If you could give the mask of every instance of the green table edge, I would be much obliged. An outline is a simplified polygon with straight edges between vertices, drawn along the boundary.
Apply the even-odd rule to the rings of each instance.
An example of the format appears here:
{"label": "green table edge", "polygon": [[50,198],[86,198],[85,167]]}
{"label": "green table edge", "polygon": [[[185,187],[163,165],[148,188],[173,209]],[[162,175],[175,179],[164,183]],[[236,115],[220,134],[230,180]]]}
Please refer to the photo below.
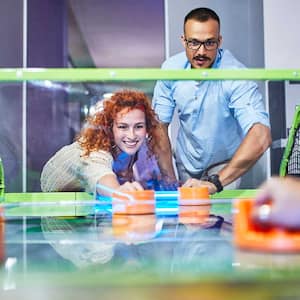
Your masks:
{"label": "green table edge", "polygon": [[263,68],[227,69],[203,69],[177,70],[153,68],[0,68],[0,82],[15,82],[39,80],[40,81],[46,80],[70,82],[89,82],[112,81],[127,81],[172,80],[287,80],[300,81],[300,69],[267,69]]}
{"label": "green table edge", "polygon": [[[5,193],[4,199],[0,200],[0,204],[5,207],[5,215],[10,216],[71,216],[75,217],[80,216],[86,216],[94,212],[94,200],[93,195],[83,192],[53,192],[49,193],[37,192],[32,193]],[[231,199],[240,198],[253,198],[257,192],[257,190],[244,190],[225,190],[220,193],[211,196],[212,202],[212,213],[216,214],[231,213]],[[214,204],[214,199],[228,199],[228,202]]]}
{"label": "green table edge", "polygon": [[[44,192],[30,192],[28,193],[5,193],[3,203],[26,202],[41,202],[45,201],[49,202],[54,201],[54,202],[59,201],[93,201],[93,195],[88,193],[82,192],[48,192],[50,193]],[[211,199],[224,199],[245,198],[251,198],[256,196],[257,190],[255,189],[240,189],[238,190],[225,190],[221,192],[211,196]]]}

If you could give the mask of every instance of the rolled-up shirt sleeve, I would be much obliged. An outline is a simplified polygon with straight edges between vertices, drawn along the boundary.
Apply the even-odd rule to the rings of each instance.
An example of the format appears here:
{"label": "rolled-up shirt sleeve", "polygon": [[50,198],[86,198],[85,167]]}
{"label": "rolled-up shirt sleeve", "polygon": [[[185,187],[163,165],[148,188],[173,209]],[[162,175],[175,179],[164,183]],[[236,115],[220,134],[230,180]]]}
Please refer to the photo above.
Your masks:
{"label": "rolled-up shirt sleeve", "polygon": [[157,82],[154,89],[153,99],[152,104],[153,102],[153,108],[158,116],[159,120],[164,123],[170,123],[172,120],[173,115],[176,104],[172,98],[171,82],[169,81],[157,81]]}
{"label": "rolled-up shirt sleeve", "polygon": [[251,81],[230,81],[231,87],[231,93],[229,96],[229,107],[233,112],[234,117],[236,118],[244,135],[246,135],[250,128],[256,123],[260,123],[270,128],[269,116],[265,109],[263,99],[261,94],[256,83]]}

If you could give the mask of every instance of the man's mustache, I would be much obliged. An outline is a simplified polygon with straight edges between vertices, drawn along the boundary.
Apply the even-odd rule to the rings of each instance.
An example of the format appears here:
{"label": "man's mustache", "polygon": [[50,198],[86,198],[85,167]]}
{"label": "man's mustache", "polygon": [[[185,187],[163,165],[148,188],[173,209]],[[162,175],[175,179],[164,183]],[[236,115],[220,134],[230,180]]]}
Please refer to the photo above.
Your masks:
{"label": "man's mustache", "polygon": [[212,60],[210,58],[204,55],[198,55],[192,58],[195,60],[201,60],[199,59],[206,60]]}

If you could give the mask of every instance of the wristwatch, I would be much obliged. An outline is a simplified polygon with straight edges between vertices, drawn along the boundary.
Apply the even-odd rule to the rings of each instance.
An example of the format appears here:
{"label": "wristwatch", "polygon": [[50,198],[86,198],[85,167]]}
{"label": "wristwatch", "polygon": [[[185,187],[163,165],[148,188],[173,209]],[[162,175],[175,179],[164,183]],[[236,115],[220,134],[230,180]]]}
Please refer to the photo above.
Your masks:
{"label": "wristwatch", "polygon": [[223,190],[223,186],[220,180],[219,179],[219,175],[217,174],[211,174],[213,175],[209,175],[204,179],[207,181],[212,183],[216,186],[217,190],[217,192],[221,192]]}

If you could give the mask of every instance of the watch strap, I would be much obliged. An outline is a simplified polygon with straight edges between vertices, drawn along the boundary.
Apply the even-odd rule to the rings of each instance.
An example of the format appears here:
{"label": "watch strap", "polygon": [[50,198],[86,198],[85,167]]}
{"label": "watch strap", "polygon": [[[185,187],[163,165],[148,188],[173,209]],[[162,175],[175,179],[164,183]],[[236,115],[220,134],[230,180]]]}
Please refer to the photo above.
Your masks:
{"label": "watch strap", "polygon": [[223,190],[223,186],[219,178],[219,175],[217,174],[211,174],[213,175],[209,175],[203,179],[205,180],[212,183],[216,186],[217,190],[217,192],[221,192]]}

